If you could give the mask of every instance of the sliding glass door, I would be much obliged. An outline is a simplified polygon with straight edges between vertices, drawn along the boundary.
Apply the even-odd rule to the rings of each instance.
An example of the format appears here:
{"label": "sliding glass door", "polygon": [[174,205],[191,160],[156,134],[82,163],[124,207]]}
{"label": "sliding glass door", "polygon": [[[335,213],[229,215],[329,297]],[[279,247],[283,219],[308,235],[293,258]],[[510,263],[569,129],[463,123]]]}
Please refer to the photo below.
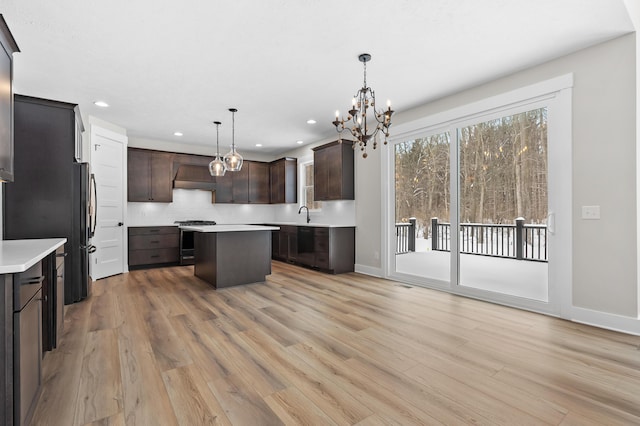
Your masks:
{"label": "sliding glass door", "polygon": [[502,114],[493,118],[458,127],[458,222],[459,226],[458,241],[459,285],[466,287],[543,302],[548,302],[548,252],[547,229],[548,206],[547,193],[547,107],[543,107],[512,114]]}
{"label": "sliding glass door", "polygon": [[[450,162],[451,143],[450,132],[439,132],[401,142],[394,145],[395,182],[395,251],[394,256],[396,272],[409,276],[429,279],[444,284],[450,282],[451,259],[448,252],[439,248],[448,238],[441,233],[438,237],[433,232],[432,223],[447,221],[450,216],[450,189],[451,183]],[[434,240],[434,236],[440,238],[441,244]]]}
{"label": "sliding glass door", "polygon": [[392,183],[389,214],[388,276],[401,281],[539,311],[561,313],[570,303],[570,287],[558,287],[557,283],[570,282],[571,266],[571,204],[570,200],[571,158],[571,130],[570,89],[472,114],[468,113],[407,133],[394,141],[388,164]]}

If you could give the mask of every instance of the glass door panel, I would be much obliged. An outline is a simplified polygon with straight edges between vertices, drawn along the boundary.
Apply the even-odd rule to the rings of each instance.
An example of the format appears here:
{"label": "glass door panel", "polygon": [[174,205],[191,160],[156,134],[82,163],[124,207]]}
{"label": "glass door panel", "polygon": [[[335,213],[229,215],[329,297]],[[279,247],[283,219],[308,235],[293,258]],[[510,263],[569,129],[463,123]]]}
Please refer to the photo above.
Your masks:
{"label": "glass door panel", "polygon": [[547,107],[528,111],[458,128],[459,180],[459,232],[458,236],[459,258],[459,285],[544,302],[548,301],[547,200]]}
{"label": "glass door panel", "polygon": [[450,134],[445,132],[394,144],[395,179],[395,272],[449,283],[451,259],[449,251],[450,183]]}

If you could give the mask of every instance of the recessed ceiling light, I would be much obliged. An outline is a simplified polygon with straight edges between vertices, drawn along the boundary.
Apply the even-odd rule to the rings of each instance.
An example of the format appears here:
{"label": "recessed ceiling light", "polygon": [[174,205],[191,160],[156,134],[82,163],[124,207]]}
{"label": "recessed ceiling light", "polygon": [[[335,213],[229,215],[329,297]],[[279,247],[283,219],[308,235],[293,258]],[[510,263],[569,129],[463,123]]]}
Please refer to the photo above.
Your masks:
{"label": "recessed ceiling light", "polygon": [[264,145],[260,144],[257,144],[254,146],[258,147],[262,147]]}
{"label": "recessed ceiling light", "polygon": [[103,107],[104,108],[109,107],[109,104],[103,101],[95,101],[94,104],[95,105],[99,107]]}
{"label": "recessed ceiling light", "polygon": [[175,134],[173,135],[178,136],[183,136],[183,133],[178,131],[177,131],[173,133]]}
{"label": "recessed ceiling light", "polygon": [[303,144],[303,141],[301,140],[299,140],[295,143],[299,144]]}
{"label": "recessed ceiling light", "polygon": [[312,119],[308,119],[310,120],[307,120],[307,124],[316,124],[316,120]]}

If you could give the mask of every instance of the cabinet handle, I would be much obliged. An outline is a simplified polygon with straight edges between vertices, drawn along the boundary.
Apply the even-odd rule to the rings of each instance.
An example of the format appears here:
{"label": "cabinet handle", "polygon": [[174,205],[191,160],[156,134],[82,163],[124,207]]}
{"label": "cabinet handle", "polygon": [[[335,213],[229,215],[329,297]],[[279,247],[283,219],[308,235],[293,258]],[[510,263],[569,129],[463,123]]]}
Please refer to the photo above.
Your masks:
{"label": "cabinet handle", "polygon": [[156,244],[160,242],[161,241],[150,241],[150,243]]}
{"label": "cabinet handle", "polygon": [[41,277],[34,277],[30,278],[27,280],[22,282],[22,284],[37,284],[41,282],[44,278],[44,276],[39,276]]}
{"label": "cabinet handle", "polygon": [[68,253],[66,252],[60,254],[56,254],[56,257],[66,257]]}
{"label": "cabinet handle", "polygon": [[161,231],[158,229],[153,229],[148,231],[151,233],[157,233]]}
{"label": "cabinet handle", "polygon": [[153,255],[149,257],[153,258],[158,258],[161,256],[157,255]]}

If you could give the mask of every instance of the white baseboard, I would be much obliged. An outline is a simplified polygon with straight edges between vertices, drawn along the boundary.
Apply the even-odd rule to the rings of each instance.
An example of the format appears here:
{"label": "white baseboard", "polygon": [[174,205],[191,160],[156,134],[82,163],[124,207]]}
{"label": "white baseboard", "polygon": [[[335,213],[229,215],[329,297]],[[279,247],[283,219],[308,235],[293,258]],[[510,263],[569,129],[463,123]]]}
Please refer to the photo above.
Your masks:
{"label": "white baseboard", "polygon": [[365,265],[356,264],[354,268],[355,272],[364,274],[376,277],[383,278],[383,273],[381,268],[378,268]]}
{"label": "white baseboard", "polygon": [[573,306],[572,309],[572,314],[571,319],[572,321],[607,329],[635,335],[640,335],[640,319],[629,317],[577,307]]}

